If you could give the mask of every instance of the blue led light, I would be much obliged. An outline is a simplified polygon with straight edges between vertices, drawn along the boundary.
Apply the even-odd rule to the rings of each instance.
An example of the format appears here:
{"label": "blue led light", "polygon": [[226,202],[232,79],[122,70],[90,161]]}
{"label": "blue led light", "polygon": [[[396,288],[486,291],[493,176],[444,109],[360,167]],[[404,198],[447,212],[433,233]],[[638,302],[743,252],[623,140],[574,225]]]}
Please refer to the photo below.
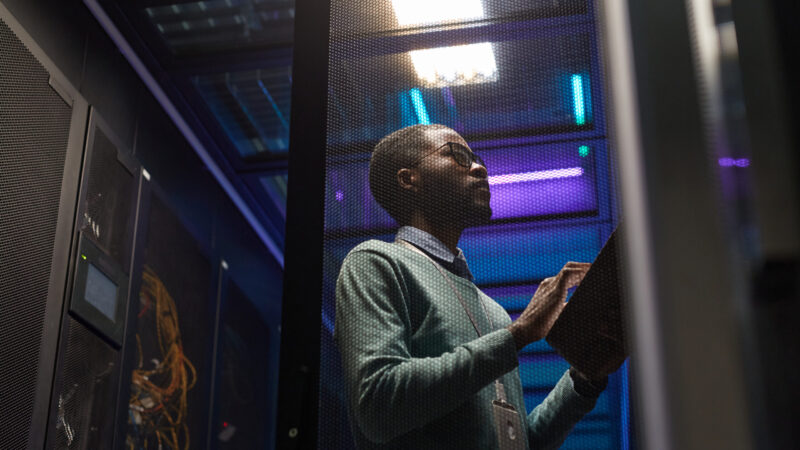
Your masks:
{"label": "blue led light", "polygon": [[572,83],[573,105],[575,119],[576,125],[584,125],[586,122],[586,112],[584,98],[583,77],[579,74],[573,74],[571,78]]}
{"label": "blue led light", "polygon": [[419,124],[426,124],[426,125],[431,123],[425,106],[421,92],[418,88],[412,88],[409,92],[412,102],[415,111],[418,119]]}

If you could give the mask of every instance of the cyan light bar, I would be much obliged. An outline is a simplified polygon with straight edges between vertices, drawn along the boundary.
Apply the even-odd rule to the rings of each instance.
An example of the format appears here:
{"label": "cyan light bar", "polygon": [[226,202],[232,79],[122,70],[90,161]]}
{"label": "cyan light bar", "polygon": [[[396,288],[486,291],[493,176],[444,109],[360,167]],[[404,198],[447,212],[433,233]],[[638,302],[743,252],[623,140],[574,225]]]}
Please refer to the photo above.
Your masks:
{"label": "cyan light bar", "polygon": [[572,83],[573,105],[575,121],[577,125],[584,125],[586,122],[586,112],[584,98],[583,77],[579,74],[573,74],[571,78]]}
{"label": "cyan light bar", "polygon": [[417,116],[419,124],[424,124],[426,125],[431,123],[430,121],[422,95],[418,88],[412,88],[409,92],[415,112]]}
{"label": "cyan light bar", "polygon": [[488,177],[488,181],[490,185],[536,181],[561,178],[576,177],[583,175],[583,169],[579,167],[520,173],[516,173],[493,176]]}
{"label": "cyan light bar", "polygon": [[289,124],[285,118],[276,102],[272,96],[269,91],[263,83],[261,79],[259,79],[258,84],[262,92],[268,100],[271,106],[276,114],[284,129],[289,130]]}

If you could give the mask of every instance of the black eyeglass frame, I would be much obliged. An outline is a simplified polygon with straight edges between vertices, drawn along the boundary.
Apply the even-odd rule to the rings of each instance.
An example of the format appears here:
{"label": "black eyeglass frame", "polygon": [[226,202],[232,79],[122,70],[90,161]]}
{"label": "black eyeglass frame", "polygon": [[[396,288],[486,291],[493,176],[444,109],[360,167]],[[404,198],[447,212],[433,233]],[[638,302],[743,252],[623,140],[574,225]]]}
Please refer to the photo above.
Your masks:
{"label": "black eyeglass frame", "polygon": [[[412,165],[408,166],[412,168],[420,164],[424,159],[436,153],[447,145],[449,149],[449,155],[452,156],[456,163],[463,167],[470,168],[473,162],[476,162],[483,167],[486,168],[486,164],[482,158],[473,152],[465,145],[455,142],[447,142],[428,154],[419,157]],[[467,155],[468,161],[460,160],[455,149],[459,149],[457,153],[466,153]]]}

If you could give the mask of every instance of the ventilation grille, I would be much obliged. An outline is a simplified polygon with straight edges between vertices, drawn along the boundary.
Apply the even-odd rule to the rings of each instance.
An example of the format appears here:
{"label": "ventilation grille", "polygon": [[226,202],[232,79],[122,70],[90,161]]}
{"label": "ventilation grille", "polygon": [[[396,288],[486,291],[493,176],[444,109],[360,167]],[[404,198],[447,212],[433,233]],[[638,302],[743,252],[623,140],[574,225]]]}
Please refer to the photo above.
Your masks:
{"label": "ventilation grille", "polygon": [[218,400],[216,404],[218,411],[218,418],[212,438],[216,440],[220,449],[253,448],[266,448],[268,443],[265,425],[268,420],[267,413],[269,405],[268,397],[269,389],[265,382],[269,376],[268,358],[269,348],[269,331],[259,312],[238,286],[230,282],[220,330],[221,366],[218,371],[219,383]]}
{"label": "ventilation grille", "polygon": [[124,273],[129,273],[131,245],[133,207],[135,199],[135,185],[133,177],[117,159],[117,148],[98,127],[95,131],[91,159],[87,167],[88,176],[87,189],[79,215],[81,231],[122,266]]}
{"label": "ventilation grille", "polygon": [[114,363],[116,352],[90,331],[76,321],[69,319],[69,326],[66,353],[64,361],[62,383],[58,395],[56,426],[56,448],[61,449],[84,448],[111,448],[113,433],[115,403],[114,394],[116,367]]}
{"label": "ventilation grille", "polygon": [[0,403],[0,422],[6,431],[0,434],[0,448],[25,448],[33,410],[40,350],[57,220],[60,194],[69,130],[71,110],[48,84],[49,74],[1,19],[0,22],[0,266]]}

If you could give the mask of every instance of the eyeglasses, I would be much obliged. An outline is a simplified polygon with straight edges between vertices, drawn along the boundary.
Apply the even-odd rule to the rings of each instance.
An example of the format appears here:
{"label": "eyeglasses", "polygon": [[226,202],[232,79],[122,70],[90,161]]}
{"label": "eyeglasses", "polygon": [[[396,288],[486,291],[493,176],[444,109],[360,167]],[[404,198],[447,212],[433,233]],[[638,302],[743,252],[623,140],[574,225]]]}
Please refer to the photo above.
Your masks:
{"label": "eyeglasses", "polygon": [[414,167],[426,158],[436,153],[445,146],[449,147],[448,155],[452,156],[456,163],[463,167],[470,168],[475,161],[486,169],[486,164],[482,158],[474,153],[467,147],[461,144],[453,142],[448,142],[436,149],[436,150],[421,157],[409,167]]}

